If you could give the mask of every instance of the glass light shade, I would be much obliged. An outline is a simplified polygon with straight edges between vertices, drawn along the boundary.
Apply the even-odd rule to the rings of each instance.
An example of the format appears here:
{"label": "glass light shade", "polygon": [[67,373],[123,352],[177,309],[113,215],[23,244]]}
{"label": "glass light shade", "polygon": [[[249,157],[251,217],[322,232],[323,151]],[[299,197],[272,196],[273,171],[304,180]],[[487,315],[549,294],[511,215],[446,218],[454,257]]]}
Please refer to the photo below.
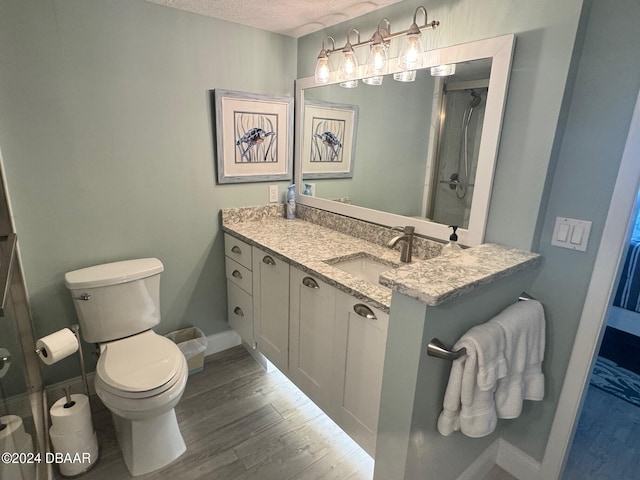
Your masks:
{"label": "glass light shade", "polygon": [[412,70],[408,71],[396,72],[393,76],[394,80],[402,82],[411,82],[415,81],[416,77],[416,72],[415,70]]}
{"label": "glass light shade", "polygon": [[325,84],[329,82],[331,71],[329,65],[329,60],[326,54],[323,57],[322,53],[317,60],[315,71],[315,82],[319,84]]}
{"label": "glass light shade", "polygon": [[379,75],[365,78],[362,81],[366,84],[374,86],[377,86],[382,85],[383,81],[383,76]]}
{"label": "glass light shade", "polygon": [[354,51],[351,47],[351,44],[347,44],[347,45],[343,51],[343,58],[341,62],[339,70],[340,80],[347,81],[352,80],[357,78],[358,74],[358,61]]}
{"label": "glass light shade", "polygon": [[381,42],[377,44],[372,44],[367,61],[367,68],[366,72],[367,76],[377,76],[384,75],[387,71],[388,66],[386,48]]}
{"label": "glass light shade", "polygon": [[355,80],[351,80],[343,82],[340,83],[339,86],[345,88],[356,88],[358,85],[358,81],[356,78]]}
{"label": "glass light shade", "polygon": [[422,59],[422,55],[423,51],[420,33],[410,33],[405,36],[398,59],[398,67],[404,70],[414,70],[421,67]]}
{"label": "glass light shade", "polygon": [[430,72],[431,76],[440,76],[438,77],[454,75],[456,70],[456,64],[444,64],[437,66],[431,67]]}

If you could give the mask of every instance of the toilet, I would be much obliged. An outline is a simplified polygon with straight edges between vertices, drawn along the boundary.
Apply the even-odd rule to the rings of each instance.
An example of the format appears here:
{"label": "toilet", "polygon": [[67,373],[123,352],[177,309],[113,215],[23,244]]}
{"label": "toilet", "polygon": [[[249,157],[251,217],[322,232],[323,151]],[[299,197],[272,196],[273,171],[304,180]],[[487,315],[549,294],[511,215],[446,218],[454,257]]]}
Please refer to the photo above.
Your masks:
{"label": "toilet", "polygon": [[65,273],[65,284],[71,293],[79,321],[82,338],[87,342],[99,344],[99,354],[95,378],[95,390],[100,399],[111,412],[119,444],[127,467],[134,477],[160,469],[173,462],[187,450],[178,425],[174,409],[185,389],[188,373],[186,359],[175,343],[151,330],[160,323],[159,296],[159,285],[163,264],[155,257],[102,264]]}

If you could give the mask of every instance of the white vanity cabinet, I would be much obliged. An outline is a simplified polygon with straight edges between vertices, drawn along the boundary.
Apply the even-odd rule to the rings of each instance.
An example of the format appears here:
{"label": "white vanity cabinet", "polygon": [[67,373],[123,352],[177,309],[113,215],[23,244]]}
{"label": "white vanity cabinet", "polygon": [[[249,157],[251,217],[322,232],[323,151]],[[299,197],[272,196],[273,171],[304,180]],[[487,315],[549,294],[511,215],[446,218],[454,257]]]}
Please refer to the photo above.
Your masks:
{"label": "white vanity cabinet", "polygon": [[375,450],[383,368],[389,316],[317,278],[258,248],[225,233],[225,245],[229,324],[241,337],[245,343],[255,348],[287,376],[373,457]]}
{"label": "white vanity cabinet", "polygon": [[389,315],[379,310],[364,304],[357,299],[339,290],[336,295],[336,312],[334,354],[334,366],[336,390],[334,395],[336,404],[333,412],[334,420],[366,451],[374,457],[375,451],[383,371]]}
{"label": "white vanity cabinet", "polygon": [[245,242],[225,233],[225,266],[227,282],[228,312],[228,321],[230,326],[239,334],[243,341],[252,346],[254,342],[254,326],[252,290],[253,286],[252,264],[252,247]]}
{"label": "white vanity cabinet", "polygon": [[299,269],[292,267],[290,277],[290,341],[289,374],[290,379],[321,408],[330,415],[332,414],[334,391],[333,359],[335,352],[334,337],[336,316],[335,311],[337,289]]}
{"label": "white vanity cabinet", "polygon": [[252,251],[253,293],[254,337],[258,350],[272,362],[277,368],[286,373],[288,371],[289,341],[289,264],[284,261],[273,256],[254,246]]}

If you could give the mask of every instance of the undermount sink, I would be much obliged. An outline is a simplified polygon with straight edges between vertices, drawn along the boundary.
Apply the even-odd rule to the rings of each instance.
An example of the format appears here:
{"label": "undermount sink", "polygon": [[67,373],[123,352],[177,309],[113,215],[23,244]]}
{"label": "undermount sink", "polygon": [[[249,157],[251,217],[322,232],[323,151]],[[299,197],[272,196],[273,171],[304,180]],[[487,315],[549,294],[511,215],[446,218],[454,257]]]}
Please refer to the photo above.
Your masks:
{"label": "undermount sink", "polygon": [[328,261],[329,264],[352,275],[382,288],[387,288],[379,283],[379,277],[381,273],[397,268],[397,266],[386,261],[363,253],[362,255],[343,260]]}

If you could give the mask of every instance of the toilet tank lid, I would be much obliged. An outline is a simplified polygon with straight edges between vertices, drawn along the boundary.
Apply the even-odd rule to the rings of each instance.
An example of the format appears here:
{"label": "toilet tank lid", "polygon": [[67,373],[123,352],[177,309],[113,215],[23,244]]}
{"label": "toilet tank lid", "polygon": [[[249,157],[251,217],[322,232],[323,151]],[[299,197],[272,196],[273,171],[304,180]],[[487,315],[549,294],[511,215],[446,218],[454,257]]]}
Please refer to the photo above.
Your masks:
{"label": "toilet tank lid", "polygon": [[70,289],[91,288],[118,284],[128,282],[148,277],[163,272],[163,263],[156,258],[144,258],[131,260],[121,261],[98,265],[72,271],[65,274],[65,285]]}

